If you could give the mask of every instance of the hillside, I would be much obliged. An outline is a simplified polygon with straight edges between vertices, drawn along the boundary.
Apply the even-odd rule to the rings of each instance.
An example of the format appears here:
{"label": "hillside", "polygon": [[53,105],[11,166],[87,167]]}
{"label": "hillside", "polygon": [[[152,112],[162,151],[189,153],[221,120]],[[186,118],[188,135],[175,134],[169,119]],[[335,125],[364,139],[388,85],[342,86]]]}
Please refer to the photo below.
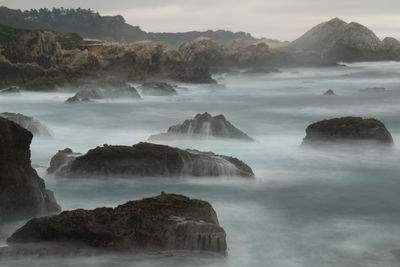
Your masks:
{"label": "hillside", "polygon": [[314,60],[328,63],[333,62],[345,61],[349,62],[358,61],[369,61],[387,59],[391,59],[390,51],[385,50],[381,40],[377,37],[373,31],[358,23],[354,22],[348,23],[338,18],[335,18],[329,21],[324,22],[314,27],[299,38],[289,44],[285,49],[300,59],[298,60],[310,61]]}
{"label": "hillside", "polygon": [[[150,40],[159,42],[169,47],[176,48],[182,44],[193,40],[199,37],[208,37],[224,45],[229,45],[238,41],[246,43],[252,43],[260,40],[247,33],[241,32],[233,33],[235,32],[221,30],[200,32],[196,31],[176,33],[148,33],[140,29],[140,27],[127,24],[122,16],[101,16],[100,14],[89,9],[76,9],[54,8],[51,10],[44,8],[37,10],[33,9],[24,11],[11,9],[4,7],[0,7],[0,24],[6,25],[19,28],[54,30],[63,33],[76,33],[85,38],[95,39],[127,43],[143,40]],[[272,42],[275,40],[268,40]]]}

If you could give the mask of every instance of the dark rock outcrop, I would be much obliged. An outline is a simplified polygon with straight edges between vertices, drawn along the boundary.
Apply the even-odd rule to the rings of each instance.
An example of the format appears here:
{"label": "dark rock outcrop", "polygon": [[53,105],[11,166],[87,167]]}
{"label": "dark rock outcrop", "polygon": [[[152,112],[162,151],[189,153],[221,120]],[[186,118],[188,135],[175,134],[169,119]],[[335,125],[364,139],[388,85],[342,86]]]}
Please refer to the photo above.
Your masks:
{"label": "dark rock outcrop", "polygon": [[144,95],[164,96],[167,95],[176,95],[177,93],[174,86],[170,84],[163,82],[146,82],[139,88],[143,91],[140,92]]}
{"label": "dark rock outcrop", "polygon": [[51,132],[47,127],[37,120],[32,117],[26,116],[22,114],[17,113],[3,112],[5,113],[0,113],[0,117],[10,120],[16,123],[22,127],[26,129],[32,133],[36,136],[43,136],[47,137],[52,136]]}
{"label": "dark rock outcrop", "polygon": [[332,143],[338,142],[361,141],[369,141],[381,144],[393,145],[393,139],[389,131],[388,131],[383,123],[375,119],[364,119],[360,117],[343,117],[341,118],[336,118],[317,122],[307,127],[306,132],[306,136],[303,140],[303,144],[309,144]]}
{"label": "dark rock outcrop", "polygon": [[209,152],[202,152],[195,150],[184,150],[163,145],[159,145],[150,143],[140,143],[133,146],[111,146],[107,145],[90,150],[84,155],[73,158],[65,157],[68,161],[63,161],[59,151],[57,158],[57,164],[53,164],[50,168],[49,174],[53,174],[56,176],[72,178],[91,178],[108,176],[131,177],[142,177],[161,176],[165,177],[178,176],[192,176],[197,177],[210,176],[214,177],[225,176],[253,177],[254,175],[250,167],[238,159],[231,157],[219,155]]}
{"label": "dark rock outcrop", "polygon": [[223,115],[213,116],[208,113],[204,113],[202,114],[198,114],[191,120],[187,120],[180,124],[172,126],[168,129],[167,133],[158,134],[150,137],[149,140],[166,140],[170,139],[193,138],[198,138],[217,137],[222,138],[235,139],[247,141],[254,141],[254,139],[250,137],[246,134],[231,124]]}
{"label": "dark rock outcrop", "polygon": [[61,247],[73,244],[77,247],[84,246],[115,251],[124,251],[130,253],[136,250],[186,250],[207,251],[219,253],[224,253],[227,248],[225,231],[219,224],[216,213],[208,202],[190,198],[180,195],[162,193],[161,195],[140,200],[128,202],[115,208],[99,208],[92,210],[80,210],[65,211],[58,215],[32,219],[12,235],[6,242],[16,249],[28,243],[37,245],[46,244],[51,247],[51,243],[56,243]]}
{"label": "dark rock outcrop", "polygon": [[329,96],[333,96],[336,95],[332,89],[328,89],[323,95]]}
{"label": "dark rock outcrop", "polygon": [[0,118],[0,221],[13,221],[40,215],[58,212],[60,208],[56,201],[52,192],[46,189],[44,181],[37,174],[35,170],[31,167],[30,154],[30,144],[33,137],[31,133],[17,124],[4,118]]}

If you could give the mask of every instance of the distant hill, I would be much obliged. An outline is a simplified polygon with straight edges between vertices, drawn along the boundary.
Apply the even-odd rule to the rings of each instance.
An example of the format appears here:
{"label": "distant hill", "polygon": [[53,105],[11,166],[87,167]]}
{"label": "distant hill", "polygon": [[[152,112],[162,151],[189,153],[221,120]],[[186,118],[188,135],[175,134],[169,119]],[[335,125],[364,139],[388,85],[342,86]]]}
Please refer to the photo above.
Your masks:
{"label": "distant hill", "polygon": [[[89,9],[75,9],[55,8],[51,9],[42,8],[38,10],[34,9],[22,11],[8,8],[4,6],[0,8],[0,24],[6,25],[19,28],[49,30],[54,30],[63,33],[76,33],[85,38],[97,39],[101,40],[128,43],[143,40],[151,40],[165,44],[169,47],[176,48],[182,44],[193,40],[199,37],[208,37],[224,45],[229,45],[235,42],[250,43],[261,41],[248,33],[242,32],[233,33],[235,32],[221,30],[200,32],[196,31],[176,33],[148,33],[140,29],[140,27],[127,24],[122,16],[101,16],[99,13]],[[266,40],[272,42],[278,42],[273,40]]]}
{"label": "distant hill", "polygon": [[284,49],[292,52],[292,54],[306,61],[335,62],[344,61],[348,62],[361,61],[369,61],[391,59],[397,59],[392,47],[397,45],[396,40],[392,38],[388,39],[384,43],[377,37],[373,31],[358,23],[354,22],[348,23],[338,18],[333,19],[322,23],[314,27],[299,38],[287,45]]}

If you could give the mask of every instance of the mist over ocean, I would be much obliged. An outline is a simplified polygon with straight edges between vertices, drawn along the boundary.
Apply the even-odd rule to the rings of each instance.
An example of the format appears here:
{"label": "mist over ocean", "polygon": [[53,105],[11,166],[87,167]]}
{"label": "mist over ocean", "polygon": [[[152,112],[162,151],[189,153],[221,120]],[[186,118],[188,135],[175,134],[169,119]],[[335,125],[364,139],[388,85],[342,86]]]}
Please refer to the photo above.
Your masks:
{"label": "mist over ocean", "polygon": [[[5,96],[0,98],[0,112],[16,112],[31,115],[53,130],[53,138],[34,138],[31,148],[33,165],[46,182],[47,188],[53,190],[63,210],[112,206],[158,194],[162,191],[181,194],[209,201],[217,212],[220,223],[227,233],[228,250],[227,257],[188,257],[166,253],[143,256],[106,256],[59,259],[55,258],[24,258],[2,262],[1,266],[227,266],[319,267],[399,266],[390,250],[400,249],[400,166],[399,161],[400,115],[400,63],[381,62],[350,64],[346,67],[282,68],[280,72],[266,75],[256,74],[227,74],[214,76],[220,85],[199,85],[179,84],[179,95],[162,97],[145,97],[141,100],[115,99],[68,105],[63,103],[73,93],[41,93],[23,92],[23,96]],[[171,126],[206,111],[214,115],[224,114],[230,122],[257,140],[253,143],[221,140],[188,140],[166,141],[161,143],[185,149],[190,148],[237,157],[251,166],[256,176],[254,180],[235,178],[151,178],[121,179],[115,178],[93,179],[66,179],[47,176],[46,171],[51,158],[57,151],[68,147],[77,152],[84,152],[103,144],[132,145],[145,140],[151,135],[164,132]],[[307,126],[316,121],[342,116],[374,117],[384,123],[393,136],[396,145],[392,148],[379,148],[365,146],[320,148],[316,149],[300,147]],[[7,237],[24,222],[6,226],[0,242],[3,246]],[[362,90],[370,87],[385,87],[386,91],[374,92]],[[328,89],[333,89],[337,96],[323,96]]]}

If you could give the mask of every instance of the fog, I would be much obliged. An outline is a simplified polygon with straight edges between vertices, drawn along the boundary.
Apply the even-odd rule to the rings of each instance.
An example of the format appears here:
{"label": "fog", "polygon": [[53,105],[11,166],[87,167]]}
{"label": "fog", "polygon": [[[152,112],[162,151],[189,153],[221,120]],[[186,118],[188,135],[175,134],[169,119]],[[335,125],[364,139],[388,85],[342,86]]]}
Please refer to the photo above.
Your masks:
{"label": "fog", "polygon": [[[389,251],[400,248],[399,226],[400,222],[400,180],[399,147],[381,148],[365,145],[322,148],[305,148],[300,146],[308,124],[322,119],[350,115],[375,118],[383,121],[398,143],[400,139],[400,106],[398,102],[400,95],[400,63],[385,62],[381,63],[360,63],[339,67],[282,69],[280,73],[261,75],[236,74],[215,76],[220,85],[198,85],[180,84],[179,95],[164,97],[146,97],[142,100],[108,100],[77,104],[62,103],[74,93],[37,93],[23,92],[22,96],[1,96],[0,111],[17,112],[33,116],[49,127],[55,133],[53,138],[34,138],[32,145],[32,162],[64,210],[105,206],[115,206],[124,202],[158,194],[162,191],[181,194],[209,201],[217,212],[220,223],[227,233],[228,252],[226,257],[208,257],[172,252],[161,254],[67,258],[60,259],[54,258],[23,258],[0,263],[6,266],[259,266],[289,267],[306,266],[310,267],[333,266],[349,267],[366,266],[398,266],[398,262]],[[238,157],[252,167],[256,176],[254,180],[235,178],[152,178],[130,179],[109,178],[101,179],[65,179],[46,176],[46,169],[52,156],[60,149],[70,147],[76,152],[84,152],[99,145],[107,144],[130,145],[146,140],[149,136],[166,131],[169,126],[182,122],[201,112],[208,112],[214,115],[224,114],[230,122],[257,140],[253,143],[221,140],[175,140],[162,143],[183,148],[191,148]],[[6,238],[24,221],[4,228],[0,241],[3,246]],[[373,86],[386,87],[386,92],[369,92],[361,90]],[[338,96],[322,96],[327,89],[333,89]]]}

